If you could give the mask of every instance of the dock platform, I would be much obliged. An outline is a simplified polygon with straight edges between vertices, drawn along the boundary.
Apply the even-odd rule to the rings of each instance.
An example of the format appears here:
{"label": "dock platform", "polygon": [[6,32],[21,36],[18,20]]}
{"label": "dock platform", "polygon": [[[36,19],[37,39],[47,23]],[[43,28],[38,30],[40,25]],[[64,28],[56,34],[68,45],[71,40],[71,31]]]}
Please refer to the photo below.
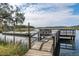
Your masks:
{"label": "dock platform", "polygon": [[[64,29],[60,30],[60,44],[65,45],[65,47],[61,47],[61,48],[70,49],[75,49],[75,36],[76,30],[68,29]],[[72,46],[69,48],[68,45]]]}

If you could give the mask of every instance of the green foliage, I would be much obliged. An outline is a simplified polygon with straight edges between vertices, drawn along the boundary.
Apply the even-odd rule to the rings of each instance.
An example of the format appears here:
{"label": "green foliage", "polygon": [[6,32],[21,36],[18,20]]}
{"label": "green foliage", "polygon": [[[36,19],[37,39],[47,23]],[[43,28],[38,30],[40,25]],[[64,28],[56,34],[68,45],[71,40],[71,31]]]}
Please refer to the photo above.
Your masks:
{"label": "green foliage", "polygon": [[[28,31],[28,26],[24,25],[16,25],[15,27],[15,31],[21,31],[19,32]],[[34,28],[33,26],[30,26],[30,27],[31,32]]]}
{"label": "green foliage", "polygon": [[[28,26],[24,25],[15,25],[15,28],[28,28]],[[32,26],[30,26],[30,28],[35,28]]]}
{"label": "green foliage", "polygon": [[25,18],[23,13],[16,12],[16,14],[15,18],[16,24],[20,23],[24,23],[22,22],[26,19]]}
{"label": "green foliage", "polygon": [[12,17],[12,14],[11,16],[13,7],[7,3],[0,3],[0,18],[2,18],[2,21],[4,19],[8,20],[6,19],[10,19],[11,21]]}
{"label": "green foliage", "polygon": [[66,27],[63,29],[68,29],[79,30],[79,27]]}
{"label": "green foliage", "polygon": [[0,27],[0,32],[1,34],[2,30]]}
{"label": "green foliage", "polygon": [[[15,22],[16,24],[21,23],[22,24],[25,19],[24,15],[25,14],[20,11],[22,9],[17,7],[19,6],[15,6],[15,10],[13,6],[8,4],[9,3],[0,3],[0,17],[3,22],[5,18],[5,21],[6,19],[8,23],[12,24],[12,22]],[[12,15],[16,14],[15,15],[15,16]],[[14,19],[15,19],[15,20],[14,21]]]}
{"label": "green foliage", "polygon": [[[29,30],[26,28],[19,28],[21,29],[17,28],[19,29],[15,29],[15,32],[24,32]],[[30,31],[31,31],[35,30],[31,28]]]}

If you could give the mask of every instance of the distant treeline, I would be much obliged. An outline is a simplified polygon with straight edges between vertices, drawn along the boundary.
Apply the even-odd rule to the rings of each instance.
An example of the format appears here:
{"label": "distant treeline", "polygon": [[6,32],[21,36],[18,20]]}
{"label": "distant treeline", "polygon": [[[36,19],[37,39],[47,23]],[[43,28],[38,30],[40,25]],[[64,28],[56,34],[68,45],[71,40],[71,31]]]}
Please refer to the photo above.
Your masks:
{"label": "distant treeline", "polygon": [[[3,26],[4,27],[0,26],[0,32],[5,31],[11,31],[15,30],[16,31],[27,31],[28,30],[28,26],[24,25],[15,25],[15,29],[14,30],[14,26],[5,26],[7,27]],[[32,31],[34,28],[34,26],[29,26]]]}
{"label": "distant treeline", "polygon": [[[28,26],[24,25],[15,25],[16,28],[28,28]],[[34,26],[30,26],[30,28],[34,28]]]}
{"label": "distant treeline", "polygon": [[53,29],[57,30],[62,29],[68,29],[79,30],[79,26],[54,26],[52,27],[38,27],[39,30],[39,28],[46,29],[44,28],[49,29]]}
{"label": "distant treeline", "polygon": [[71,27],[65,27],[65,29],[70,29],[79,30],[79,26],[75,26]]}

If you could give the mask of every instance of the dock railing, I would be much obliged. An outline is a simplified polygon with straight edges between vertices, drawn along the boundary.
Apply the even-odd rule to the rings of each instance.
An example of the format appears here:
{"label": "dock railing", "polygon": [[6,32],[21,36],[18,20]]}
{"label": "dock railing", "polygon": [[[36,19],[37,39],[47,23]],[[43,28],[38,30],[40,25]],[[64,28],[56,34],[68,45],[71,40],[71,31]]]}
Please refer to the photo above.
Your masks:
{"label": "dock railing", "polygon": [[58,30],[46,29],[41,29],[38,34],[38,38],[39,40],[37,41],[40,41],[44,39],[46,40],[47,39],[48,41],[49,38],[48,37],[52,38],[52,42],[53,40],[52,44],[53,42],[52,47],[52,48],[51,52],[53,56],[56,55],[54,56],[59,55],[60,49],[60,42],[59,37],[60,31]]}

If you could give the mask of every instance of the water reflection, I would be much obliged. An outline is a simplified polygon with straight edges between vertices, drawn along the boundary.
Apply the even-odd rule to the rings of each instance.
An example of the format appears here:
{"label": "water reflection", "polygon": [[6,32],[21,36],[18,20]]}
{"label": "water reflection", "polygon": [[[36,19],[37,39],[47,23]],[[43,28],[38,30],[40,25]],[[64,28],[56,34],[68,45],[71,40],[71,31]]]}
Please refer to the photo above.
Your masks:
{"label": "water reflection", "polygon": [[[21,40],[21,43],[26,44],[28,44],[28,37],[19,36],[15,36],[15,42],[20,42]],[[13,41],[14,37],[13,39],[14,36],[10,35],[6,35],[6,41],[8,42]],[[0,40],[4,40],[5,39],[5,35],[2,35],[0,32]],[[35,37],[37,36],[31,38],[32,41],[38,39]]]}

